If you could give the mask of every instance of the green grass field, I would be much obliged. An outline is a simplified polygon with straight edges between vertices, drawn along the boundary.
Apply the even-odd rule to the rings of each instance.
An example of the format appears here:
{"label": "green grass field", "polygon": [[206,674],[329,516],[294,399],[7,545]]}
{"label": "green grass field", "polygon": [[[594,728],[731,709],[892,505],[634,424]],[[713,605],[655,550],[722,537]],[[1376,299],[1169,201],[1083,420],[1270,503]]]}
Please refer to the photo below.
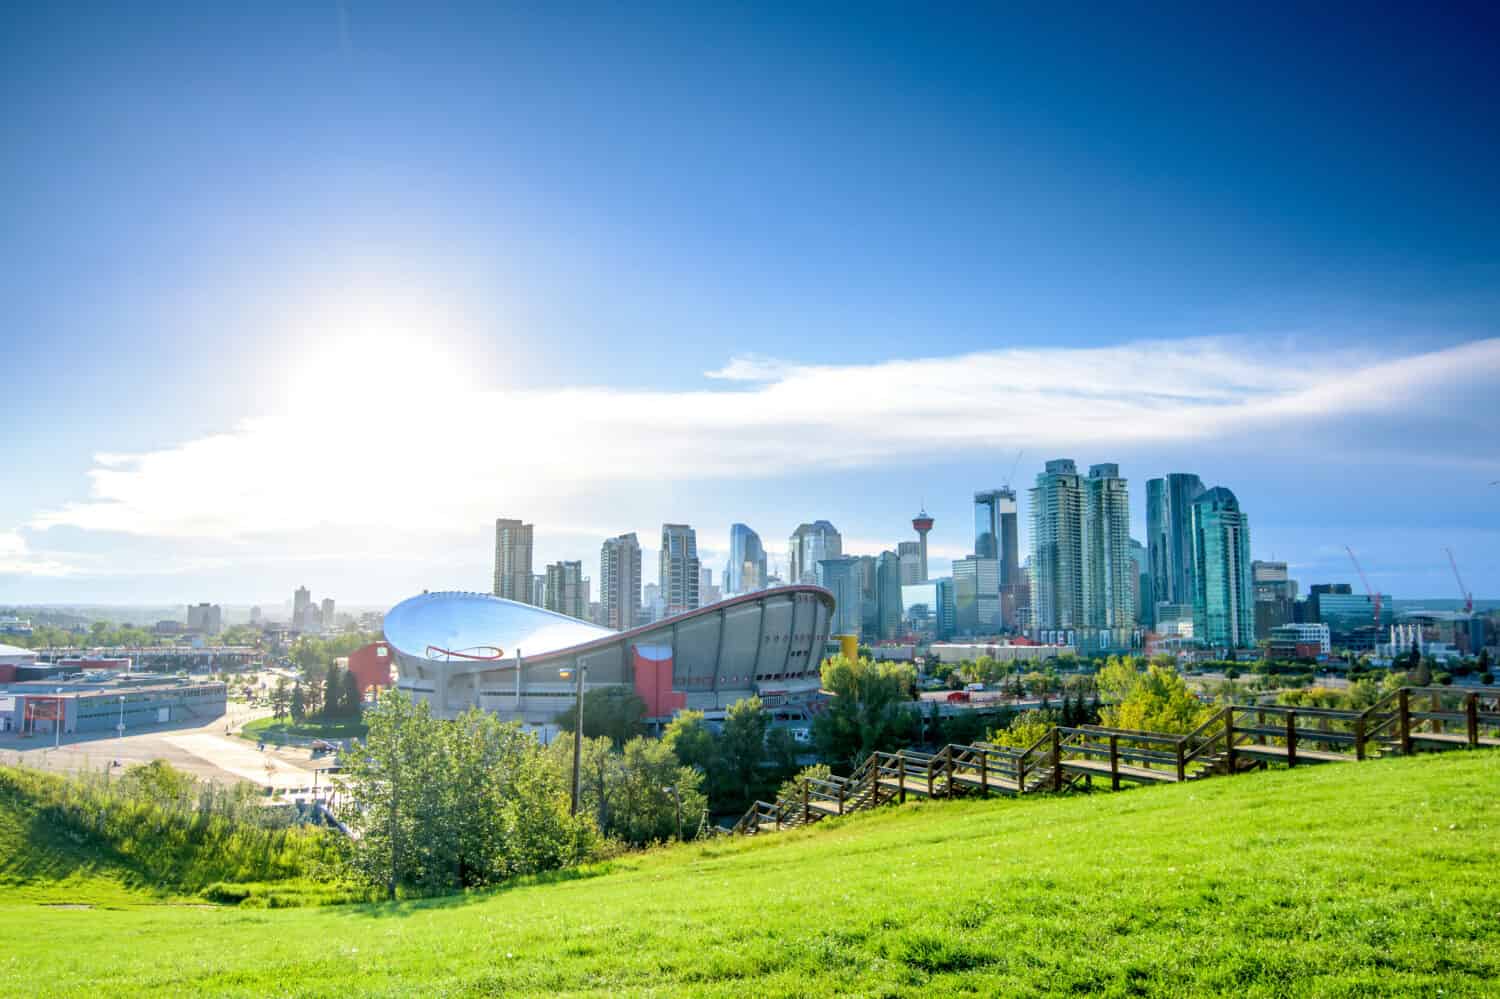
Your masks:
{"label": "green grass field", "polygon": [[286,741],[290,738],[303,740],[319,738],[333,740],[364,737],[367,733],[367,727],[362,721],[350,720],[320,721],[309,719],[302,722],[295,722],[288,718],[278,720],[270,717],[264,717],[247,722],[239,732],[241,737],[252,741],[263,740],[271,742]]}
{"label": "green grass field", "polygon": [[277,910],[173,907],[65,910],[41,907],[5,891],[0,911],[0,984],[7,995],[574,995],[1014,995],[1455,996],[1500,995],[1500,753],[1457,753],[1239,776],[1117,794],[909,805],[752,840],[719,840],[623,858],[599,872],[478,895],[422,902]]}

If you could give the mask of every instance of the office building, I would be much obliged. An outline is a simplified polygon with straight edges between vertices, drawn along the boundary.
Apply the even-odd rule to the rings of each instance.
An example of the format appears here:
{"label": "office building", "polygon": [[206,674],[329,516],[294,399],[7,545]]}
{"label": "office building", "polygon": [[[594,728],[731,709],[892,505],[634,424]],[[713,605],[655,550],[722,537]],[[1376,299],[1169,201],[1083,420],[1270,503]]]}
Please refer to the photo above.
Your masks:
{"label": "office building", "polygon": [[333,598],[324,598],[321,602],[320,614],[323,627],[328,628],[334,627],[335,621],[335,609],[336,605]]}
{"label": "office building", "polygon": [[699,607],[701,571],[697,550],[695,529],[685,524],[663,524],[658,565],[658,585],[666,617],[681,614]]}
{"label": "office building", "polygon": [[309,613],[312,608],[312,602],[310,592],[304,585],[296,589],[294,596],[292,618],[292,630],[314,630],[308,626]]}
{"label": "office building", "polygon": [[1271,658],[1277,660],[1316,659],[1327,657],[1331,652],[1330,630],[1325,623],[1285,623],[1272,628],[1268,637],[1268,651]]}
{"label": "office building", "polygon": [[699,606],[707,606],[719,602],[722,598],[722,590],[712,582],[712,569],[702,567],[700,575],[699,598]]}
{"label": "office building", "polygon": [[818,561],[816,569],[817,574],[816,583],[833,594],[834,606],[831,633],[838,635],[868,635],[864,625],[863,579],[859,559],[847,555]]}
{"label": "office building", "polygon": [[1194,598],[1193,603],[1194,637],[1210,648],[1229,649],[1254,647],[1254,590],[1251,568],[1248,517],[1241,511],[1235,495],[1225,487],[1215,487],[1204,492],[1194,501],[1191,510]]}
{"label": "office building", "polygon": [[901,559],[894,551],[885,551],[876,559],[878,639],[890,640],[900,636],[903,615],[901,589]]}
{"label": "office building", "polygon": [[[1185,473],[1173,473],[1163,478],[1150,479],[1147,483],[1147,544],[1153,603],[1192,604],[1195,592],[1191,577],[1193,565],[1193,546],[1191,522],[1191,505],[1205,490],[1198,475]],[[1157,622],[1150,620],[1144,623],[1154,626]]]}
{"label": "office building", "polygon": [[1133,600],[1137,625],[1151,619],[1151,607],[1155,603],[1151,591],[1151,584],[1149,566],[1149,557],[1145,545],[1132,537],[1130,541],[1130,556],[1134,564],[1134,587]]}
{"label": "office building", "polygon": [[803,523],[794,531],[789,540],[788,579],[793,583],[815,583],[817,562],[842,555],[842,537],[830,521],[820,520],[812,523]]}
{"label": "office building", "polygon": [[627,533],[607,540],[602,544],[600,559],[601,586],[600,591],[601,614],[604,626],[617,631],[630,630],[638,624],[641,604],[642,570],[641,549],[635,533]]}
{"label": "office building", "polygon": [[860,579],[862,635],[879,637],[880,625],[878,582],[878,560],[872,555],[855,556],[857,562],[856,575]]}
{"label": "office building", "polygon": [[220,606],[205,602],[197,605],[188,605],[187,610],[187,630],[206,635],[216,635],[222,632],[222,615]]}
{"label": "office building", "polygon": [[919,542],[904,541],[898,543],[896,553],[899,560],[902,585],[907,585],[923,581],[925,574],[922,567],[923,559]]}
{"label": "office building", "polygon": [[1295,608],[1297,596],[1297,583],[1289,578],[1286,562],[1255,560],[1252,564],[1252,578],[1254,589],[1255,632],[1257,639],[1269,638],[1272,630],[1286,624],[1295,623]]}
{"label": "office building", "polygon": [[1090,466],[1088,478],[1084,480],[1083,545],[1085,626],[1095,632],[1095,640],[1102,648],[1128,646],[1135,623],[1136,570],[1130,547],[1128,490],[1126,480],[1120,477],[1118,464],[1103,463]]}
{"label": "office building", "polygon": [[542,607],[545,597],[545,589],[546,577],[544,573],[542,574],[532,574],[531,599],[528,601],[534,606]]}
{"label": "office building", "polygon": [[767,557],[760,538],[756,532],[743,523],[735,523],[730,528],[730,555],[722,581],[722,588],[725,595],[735,595],[757,591],[766,587],[768,578]]}
{"label": "office building", "polygon": [[1000,559],[973,555],[952,562],[954,613],[954,634],[968,636],[998,634],[1003,626],[1000,595]]}
{"label": "office building", "polygon": [[532,562],[533,544],[533,526],[516,519],[499,518],[495,523],[495,549],[493,591],[494,595],[524,603],[535,603]]}
{"label": "office building", "polygon": [[1020,554],[1018,536],[1018,509],[1015,491],[1007,487],[979,492],[974,494],[976,535],[974,554],[983,557],[997,558],[1001,563],[1001,586],[1017,585],[1019,581]]}
{"label": "office building", "polygon": [[1391,597],[1383,594],[1379,599],[1379,614],[1377,619],[1375,602],[1369,594],[1355,594],[1348,584],[1320,584],[1313,587],[1308,601],[1317,616],[1313,622],[1328,625],[1332,643],[1337,648],[1358,651],[1372,651],[1378,641],[1385,637],[1390,627],[1395,621]]}
{"label": "office building", "polygon": [[586,620],[589,601],[588,580],[582,575],[582,561],[559,561],[546,566],[544,577],[544,589],[542,605],[545,609],[576,618]]}
{"label": "office building", "polygon": [[[1083,524],[1084,508],[1084,486],[1073,459],[1056,459],[1047,462],[1029,493],[1032,521],[1032,558],[1030,576],[1032,627],[1035,631],[1070,631],[1085,625]],[[955,589],[960,584],[955,570]]]}

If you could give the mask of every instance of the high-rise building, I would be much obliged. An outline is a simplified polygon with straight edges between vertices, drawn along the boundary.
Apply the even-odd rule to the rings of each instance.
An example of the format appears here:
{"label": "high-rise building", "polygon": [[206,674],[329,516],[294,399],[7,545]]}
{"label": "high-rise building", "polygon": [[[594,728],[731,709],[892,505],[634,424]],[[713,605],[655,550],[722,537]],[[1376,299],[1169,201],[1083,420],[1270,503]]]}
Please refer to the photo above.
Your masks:
{"label": "high-rise building", "polygon": [[533,526],[516,519],[499,518],[495,523],[494,595],[524,603],[536,603],[533,598],[534,576],[532,568]]}
{"label": "high-rise building", "polygon": [[1103,463],[1090,466],[1088,478],[1084,480],[1083,545],[1085,625],[1097,632],[1095,640],[1105,647],[1118,647],[1128,643],[1135,624],[1136,568],[1130,552],[1128,491],[1126,480],[1120,477],[1117,463]]}
{"label": "high-rise building", "polygon": [[700,570],[699,593],[699,606],[703,607],[719,602],[722,598],[721,589],[712,583],[712,569],[703,566]]}
{"label": "high-rise building", "polygon": [[666,617],[697,609],[699,605],[700,572],[701,568],[697,553],[695,529],[686,524],[663,524],[658,566],[658,583]]}
{"label": "high-rise building", "polygon": [[918,575],[914,582],[925,582],[929,578],[928,555],[928,535],[934,524],[934,520],[924,509],[912,521],[913,528],[918,534],[918,543],[919,564]]}
{"label": "high-rise building", "polygon": [[1197,474],[1174,473],[1147,481],[1147,549],[1150,568],[1153,612],[1144,623],[1153,627],[1155,623],[1154,604],[1191,605],[1194,599],[1191,512],[1192,504],[1205,490]]}
{"label": "high-rise building", "polygon": [[[1034,630],[1072,630],[1085,625],[1083,531],[1084,489],[1074,461],[1069,458],[1048,461],[1030,492],[1032,524],[1032,558],[1030,577],[1032,626]],[[959,581],[955,573],[955,589]]]}
{"label": "high-rise building", "polygon": [[544,577],[544,591],[542,605],[545,609],[582,619],[587,619],[588,603],[587,580],[583,577],[581,561],[559,561],[546,566]]}
{"label": "high-rise building", "polygon": [[187,605],[187,630],[206,635],[218,635],[222,630],[222,614],[220,606],[205,602],[195,605]]}
{"label": "high-rise building", "polygon": [[544,573],[542,574],[532,574],[531,598],[528,602],[535,606],[542,606],[545,598],[545,589],[546,577]]}
{"label": "high-rise building", "polygon": [[902,585],[907,585],[922,582],[924,578],[924,574],[922,570],[922,558],[921,547],[918,542],[904,541],[897,544],[897,555],[899,560]]}
{"label": "high-rise building", "polygon": [[1133,598],[1136,622],[1140,624],[1150,619],[1154,599],[1151,594],[1151,583],[1149,561],[1146,546],[1132,537],[1130,541],[1130,556],[1134,564],[1134,577]]}
{"label": "high-rise building", "polygon": [[819,560],[817,564],[817,584],[828,590],[834,595],[835,603],[834,615],[830,627],[830,634],[859,636],[865,634],[863,614],[863,582],[861,576],[859,559],[847,556]]}
{"label": "high-rise building", "polygon": [[262,616],[262,608],[257,605],[251,607],[249,614],[249,621],[252,626],[260,623]]}
{"label": "high-rise building", "polygon": [[972,636],[997,634],[1003,626],[1000,595],[1000,559],[972,555],[952,562],[952,587],[954,606],[954,628],[956,634]]}
{"label": "high-rise building", "polygon": [[789,540],[788,580],[793,583],[816,583],[816,562],[842,555],[842,538],[836,528],[827,520],[821,520],[811,523],[803,523],[794,531]]}
{"label": "high-rise building", "polygon": [[335,609],[336,605],[333,598],[324,598],[321,602],[321,620],[324,627],[329,628],[333,627],[335,622]]}
{"label": "high-rise building", "polygon": [[308,612],[312,605],[310,591],[304,586],[299,586],[294,593],[292,620],[292,626],[294,630],[311,630],[307,623]]}
{"label": "high-rise building", "polygon": [[643,623],[652,623],[661,620],[667,616],[665,605],[661,592],[661,587],[656,583],[646,583],[643,590],[643,604],[639,615]]}
{"label": "high-rise building", "polygon": [[907,630],[929,641],[945,641],[954,636],[955,601],[953,591],[953,581],[951,577],[945,577],[902,586],[902,598],[904,623]]}
{"label": "high-rise building", "polygon": [[1289,577],[1287,563],[1274,561],[1254,560],[1251,565],[1254,590],[1255,633],[1258,640],[1271,638],[1272,629],[1294,622],[1297,593],[1297,583]]}
{"label": "high-rise building", "polygon": [[855,571],[860,583],[860,598],[862,629],[862,634],[869,636],[878,636],[880,629],[880,614],[878,580],[878,560],[875,556],[864,555],[855,557],[858,564]]}
{"label": "high-rise building", "polygon": [[885,551],[877,558],[877,597],[878,637],[882,640],[894,639],[900,635],[902,622],[901,559],[894,551]]}
{"label": "high-rise building", "polygon": [[766,588],[768,576],[766,554],[758,534],[745,524],[735,523],[730,528],[730,556],[721,582],[724,595],[732,595],[753,592]]}
{"label": "high-rise building", "polygon": [[1014,490],[1005,488],[975,492],[975,556],[997,558],[1000,566],[1000,592],[1002,623],[1013,628],[1017,626],[1020,606],[1029,601],[1019,592],[1023,584],[1021,580],[1016,497]]}
{"label": "high-rise building", "polygon": [[1248,518],[1241,510],[1234,494],[1223,486],[1204,491],[1193,503],[1191,509],[1194,597],[1193,604],[1194,638],[1212,648],[1246,648],[1254,646],[1254,590],[1251,566]]}
{"label": "high-rise building", "polygon": [[630,629],[643,622],[639,620],[642,588],[642,564],[641,549],[635,533],[627,533],[607,540],[602,544],[600,560],[601,585],[600,598],[604,626],[622,631]]}

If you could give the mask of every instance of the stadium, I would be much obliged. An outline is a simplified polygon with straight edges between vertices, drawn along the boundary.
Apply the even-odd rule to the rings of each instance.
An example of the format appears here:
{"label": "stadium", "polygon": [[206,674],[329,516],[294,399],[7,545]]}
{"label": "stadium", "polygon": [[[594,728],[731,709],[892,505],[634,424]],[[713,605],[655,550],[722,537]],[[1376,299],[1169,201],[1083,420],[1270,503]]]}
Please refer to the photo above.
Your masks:
{"label": "stadium", "polygon": [[452,718],[474,705],[509,720],[544,726],[574,702],[575,686],[562,672],[583,668],[586,687],[630,686],[646,701],[648,718],[664,720],[683,707],[714,715],[740,699],[755,695],[784,719],[805,716],[807,704],[819,694],[819,667],[827,649],[835,597],[819,586],[792,585],[742,595],[628,631],[617,632],[544,609],[482,593],[427,592],[398,603],[384,618],[384,637],[395,652],[399,688],[428,703],[435,717]]}

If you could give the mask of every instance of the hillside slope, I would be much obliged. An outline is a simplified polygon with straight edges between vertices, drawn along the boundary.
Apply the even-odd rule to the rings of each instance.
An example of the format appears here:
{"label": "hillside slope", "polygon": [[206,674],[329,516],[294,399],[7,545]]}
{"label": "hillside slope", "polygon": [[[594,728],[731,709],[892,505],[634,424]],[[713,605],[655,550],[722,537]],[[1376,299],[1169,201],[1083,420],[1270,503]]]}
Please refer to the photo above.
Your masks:
{"label": "hillside slope", "polygon": [[898,995],[1098,993],[1116,995],[1496,995],[1500,984],[1500,753],[1456,753],[1251,775],[1087,797],[927,803],[865,814],[791,833],[671,849],[617,863],[609,873],[461,898],[408,904],[258,912],[184,909],[62,911],[0,906],[0,937],[29,943],[0,959],[0,982],[7,994],[127,994],[338,995],[491,994]]}

